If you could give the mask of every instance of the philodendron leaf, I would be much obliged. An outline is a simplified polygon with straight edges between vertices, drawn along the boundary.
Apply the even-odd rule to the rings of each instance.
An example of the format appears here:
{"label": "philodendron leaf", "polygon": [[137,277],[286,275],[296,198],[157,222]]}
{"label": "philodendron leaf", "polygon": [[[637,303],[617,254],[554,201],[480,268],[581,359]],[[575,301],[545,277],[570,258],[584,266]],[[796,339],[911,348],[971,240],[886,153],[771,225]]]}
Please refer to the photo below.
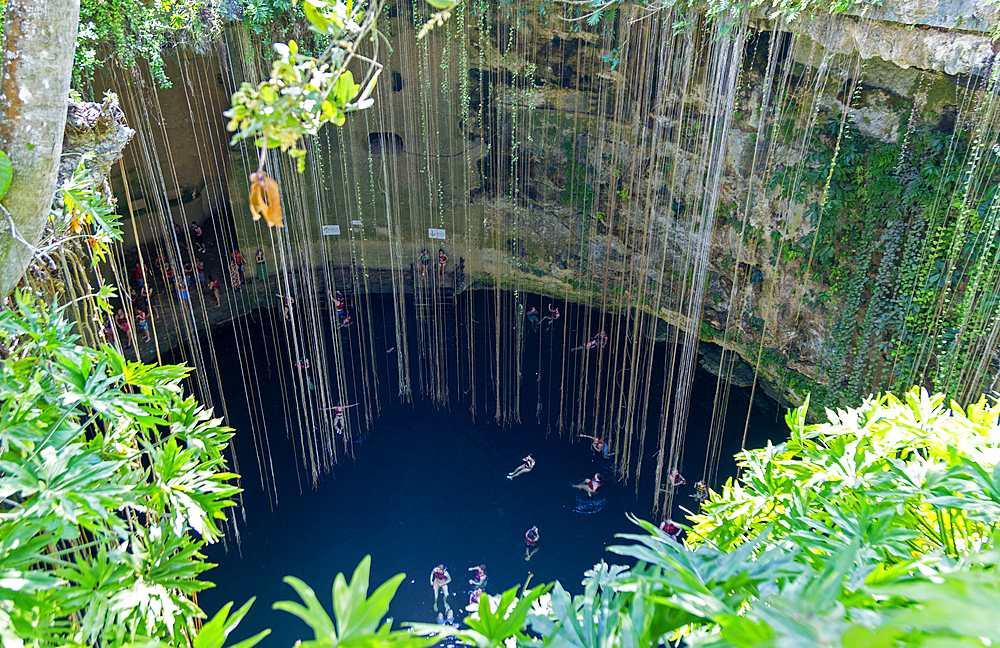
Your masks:
{"label": "philodendron leaf", "polygon": [[[229,616],[229,611],[233,603],[228,603],[209,621],[204,623],[195,640],[193,648],[222,648],[227,638],[247,613],[255,598],[251,598],[241,608]],[[229,648],[251,648],[271,632],[268,628],[251,637]]]}
{"label": "philodendron leaf", "polygon": [[0,150],[0,199],[2,199],[9,189],[12,179],[12,167],[11,162],[7,154]]}
{"label": "philodendron leaf", "polygon": [[302,581],[294,577],[287,576],[282,580],[292,586],[306,604],[306,606],[290,601],[279,601],[273,604],[272,609],[283,610],[297,616],[313,629],[317,641],[329,641],[331,645],[335,645],[338,639],[337,632],[331,619],[317,599],[313,590]]}

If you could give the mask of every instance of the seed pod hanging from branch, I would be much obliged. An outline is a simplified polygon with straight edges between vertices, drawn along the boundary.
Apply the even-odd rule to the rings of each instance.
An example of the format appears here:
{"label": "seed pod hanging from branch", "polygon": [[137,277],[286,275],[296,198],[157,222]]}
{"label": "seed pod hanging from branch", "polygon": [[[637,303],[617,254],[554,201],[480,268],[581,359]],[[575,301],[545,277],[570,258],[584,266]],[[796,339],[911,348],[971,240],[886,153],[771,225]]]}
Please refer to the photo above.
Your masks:
{"label": "seed pod hanging from branch", "polygon": [[282,212],[280,202],[281,197],[277,182],[262,170],[250,174],[250,208],[254,222],[263,217],[266,221],[269,227],[283,227],[282,220]]}

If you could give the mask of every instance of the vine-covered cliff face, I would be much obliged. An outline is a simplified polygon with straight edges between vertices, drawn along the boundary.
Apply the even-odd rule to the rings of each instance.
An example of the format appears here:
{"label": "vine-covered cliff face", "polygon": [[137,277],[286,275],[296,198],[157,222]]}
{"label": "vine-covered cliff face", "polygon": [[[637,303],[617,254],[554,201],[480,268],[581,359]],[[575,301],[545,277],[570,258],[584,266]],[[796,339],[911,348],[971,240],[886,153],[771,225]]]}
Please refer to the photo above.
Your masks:
{"label": "vine-covered cliff face", "polygon": [[[799,18],[791,24],[761,16],[732,21],[622,8],[599,16],[583,14],[578,5],[473,2],[421,42],[414,35],[428,8],[401,3],[388,9],[382,25],[393,45],[371,109],[310,141],[307,173],[276,167],[300,264],[320,260],[366,271],[410,265],[438,228],[452,257],[462,256],[469,279],[652,316],[642,335],[664,335],[663,321],[735,352],[756,368],[769,391],[796,403],[809,390],[826,404],[860,392],[916,381],[949,390],[960,399],[992,384],[999,289],[992,269],[997,225],[995,74],[989,6],[912,3],[883,8],[880,15]],[[241,221],[248,173],[257,163],[252,150],[232,152],[227,175],[202,162],[193,177],[210,173],[190,195],[217,194],[202,189],[227,185],[234,214]],[[263,46],[232,30],[220,57],[223,79],[252,78],[267,68]],[[239,231],[243,247],[271,252],[272,237],[249,226]],[[165,141],[186,127],[184,114],[165,115]],[[202,202],[207,213],[224,209],[215,197]],[[340,235],[322,237],[321,225],[340,225]]]}
{"label": "vine-covered cliff face", "polygon": [[[993,340],[995,288],[977,260],[993,253],[996,175],[988,142],[995,139],[993,99],[987,90],[994,53],[985,28],[993,20],[982,6],[959,11],[913,4],[883,11],[888,17],[923,16],[934,26],[910,25],[846,16],[800,21],[792,28],[765,20],[749,21],[733,94],[719,88],[730,80],[711,55],[687,54],[685,48],[713,48],[705,30],[680,36],[661,25],[643,26],[636,15],[617,18],[616,30],[557,20],[522,20],[515,36],[480,40],[479,91],[492,101],[479,103],[474,133],[509,174],[508,186],[486,171],[475,203],[483,207],[486,236],[506,236],[523,286],[617,308],[648,308],[673,325],[699,328],[701,338],[735,351],[759,371],[769,392],[797,403],[809,391],[823,404],[913,380],[949,390],[960,398],[989,387],[997,370]],[[694,258],[708,254],[702,309],[691,312]],[[501,277],[510,274],[505,254],[485,270]],[[708,251],[702,247],[707,223],[714,224]],[[713,140],[722,144],[719,159],[711,160]]]}

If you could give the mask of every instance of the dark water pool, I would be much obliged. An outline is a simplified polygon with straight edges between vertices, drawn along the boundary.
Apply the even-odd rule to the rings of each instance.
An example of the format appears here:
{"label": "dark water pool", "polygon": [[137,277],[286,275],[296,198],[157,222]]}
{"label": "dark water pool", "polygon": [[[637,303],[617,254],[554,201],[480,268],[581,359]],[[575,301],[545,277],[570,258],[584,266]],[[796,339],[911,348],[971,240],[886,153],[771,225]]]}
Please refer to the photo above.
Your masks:
{"label": "dark water pool", "polygon": [[[246,521],[238,547],[231,539],[227,550],[220,545],[208,548],[209,559],[219,565],[205,577],[218,586],[199,595],[201,607],[213,615],[227,600],[240,604],[254,595],[257,601],[231,640],[247,637],[266,627],[273,633],[261,645],[290,646],[297,639],[312,638],[307,626],[291,615],[270,609],[275,600],[299,600],[290,586],[281,581],[286,574],[305,580],[329,609],[332,580],[339,571],[349,575],[366,553],[372,556],[372,587],[402,571],[407,575],[394,600],[390,613],[397,621],[434,621],[429,576],[433,566],[443,562],[452,574],[451,605],[457,612],[468,603],[468,567],[485,563],[489,571],[488,593],[496,593],[523,582],[531,573],[534,584],[560,580],[572,593],[583,590],[579,584],[585,570],[601,560],[623,562],[605,548],[619,542],[614,536],[635,530],[627,513],[652,520],[652,484],[617,483],[612,479],[593,498],[569,485],[600,471],[609,477],[614,472],[609,460],[595,455],[587,443],[573,443],[553,431],[556,404],[544,402],[543,415],[535,417],[538,390],[547,402],[559,393],[549,382],[532,380],[539,368],[552,367],[549,354],[561,355],[562,335],[530,333],[525,346],[545,353],[525,352],[522,423],[500,427],[493,420],[485,367],[479,388],[481,403],[475,423],[469,413],[469,403],[453,397],[447,409],[414,395],[414,403],[401,403],[395,396],[394,360],[385,362],[380,384],[381,413],[361,442],[354,444],[355,460],[344,459],[314,490],[295,478],[295,457],[284,431],[282,390],[273,387],[263,390],[259,410],[267,420],[279,499],[274,507],[262,488],[245,406],[240,408],[238,394],[229,399],[230,425],[237,429]],[[699,371],[695,383],[683,471],[692,482],[700,478],[716,383],[714,376]],[[224,327],[213,338],[224,388],[240,391],[237,335],[263,348],[273,333],[264,312],[237,333]],[[720,474],[732,474],[735,466],[729,458],[740,447],[750,390],[732,388]],[[749,445],[784,437],[784,425],[776,422],[776,404],[760,399],[751,414]],[[374,346],[383,353],[394,345],[390,316],[373,318]],[[541,536],[538,552],[526,562],[524,532],[537,525]],[[531,452],[538,463],[533,471],[512,480],[505,478]],[[490,293],[476,297],[476,322],[489,322]],[[564,326],[580,326],[581,317],[598,317],[589,311],[565,310]],[[288,362],[282,355],[259,354],[258,362]],[[257,366],[263,381],[275,384],[266,367]],[[693,506],[685,490],[677,500],[682,506]],[[387,301],[373,300],[373,310],[392,307]],[[656,448],[648,443],[644,455],[648,461]],[[485,352],[490,336],[482,337]]]}

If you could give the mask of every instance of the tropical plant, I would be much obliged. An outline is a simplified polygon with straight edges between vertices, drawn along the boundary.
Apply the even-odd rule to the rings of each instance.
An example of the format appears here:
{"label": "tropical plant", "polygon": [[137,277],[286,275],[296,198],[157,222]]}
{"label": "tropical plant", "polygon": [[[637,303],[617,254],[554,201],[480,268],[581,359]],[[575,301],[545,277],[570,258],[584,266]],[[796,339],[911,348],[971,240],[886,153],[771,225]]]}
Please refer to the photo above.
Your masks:
{"label": "tropical plant", "polygon": [[730,552],[721,552],[707,544],[686,549],[646,522],[639,522],[650,534],[622,536],[637,541],[635,545],[609,548],[613,551],[642,561],[637,569],[620,577],[616,590],[632,598],[622,607],[627,613],[636,605],[643,606],[649,625],[664,632],[651,643],[639,643],[640,636],[621,623],[622,639],[610,645],[628,646],[651,645],[683,638],[685,646],[721,648],[760,648],[786,646],[989,646],[1000,633],[984,619],[995,619],[1000,609],[1000,584],[996,576],[997,555],[992,551],[955,560],[927,555],[903,569],[886,569],[864,550],[857,535],[835,554],[803,559],[809,551],[790,538],[780,539],[767,531]]}
{"label": "tropical plant", "polygon": [[791,437],[787,443],[739,454],[742,476],[729,482],[695,517],[687,545],[680,544],[649,523],[635,520],[648,533],[621,536],[636,543],[609,549],[640,561],[632,570],[600,564],[584,579],[585,594],[572,600],[557,586],[550,607],[530,619],[547,646],[647,646],[680,639],[688,646],[736,647],[801,646],[991,645],[1000,635],[994,620],[1000,611],[1000,583],[995,546],[1000,516],[1000,472],[996,467],[1000,446],[1000,405],[982,400],[966,410],[914,388],[900,400],[890,395],[870,398],[856,409],[828,413],[831,423],[813,427],[805,424],[806,405],[788,414]]}
{"label": "tropical plant", "polygon": [[404,631],[391,631],[392,619],[383,621],[398,587],[405,578],[405,574],[398,574],[381,585],[368,597],[367,593],[370,579],[370,556],[366,556],[356,568],[349,584],[342,573],[338,573],[333,582],[332,600],[335,622],[327,613],[311,588],[299,579],[287,576],[284,581],[293,587],[305,605],[290,601],[279,601],[274,604],[274,609],[284,610],[297,616],[313,630],[316,639],[301,643],[302,648],[327,648],[357,646],[393,646],[397,648],[422,648],[431,644],[434,640]]}
{"label": "tropical plant", "polygon": [[163,87],[170,87],[170,82],[166,75],[162,52],[167,46],[185,43],[203,46],[219,33],[221,21],[214,3],[203,0],[82,0],[80,7],[80,24],[73,70],[75,88],[79,89],[88,88],[94,72],[110,58],[123,67],[131,67],[141,63],[148,65],[150,73],[155,82]]}
{"label": "tropical plant", "polygon": [[913,388],[900,400],[891,394],[867,398],[859,408],[828,412],[829,424],[806,425],[804,405],[785,416],[792,434],[788,442],[738,454],[741,475],[740,481],[728,480],[720,494],[704,504],[701,513],[693,517],[692,541],[706,540],[725,551],[737,546],[749,535],[771,528],[775,537],[790,538],[816,556],[835,552],[860,533],[864,539],[861,548],[885,566],[894,566],[937,551],[953,557],[983,550],[999,527],[1000,507],[1000,474],[994,474],[1000,447],[1000,404],[988,404],[985,398],[965,410],[937,395]]}
{"label": "tropical plant", "polygon": [[222,455],[233,433],[184,392],[182,385],[190,370],[179,366],[154,366],[126,360],[118,350],[105,344],[98,349],[80,346],[63,312],[18,291],[13,298],[13,308],[0,310],[0,577],[0,641],[5,645],[51,646],[93,644],[116,646],[153,639],[177,646],[217,647],[246,610],[246,606],[230,617],[227,608],[207,624],[200,639],[195,621],[204,617],[193,596],[211,584],[197,577],[210,566],[200,553],[202,545],[220,539],[219,523],[237,490]]}
{"label": "tropical plant", "polygon": [[[378,61],[379,36],[376,27],[383,0],[325,2],[321,0],[304,0],[303,9],[314,33],[328,40],[329,45],[318,57],[303,52],[295,41],[274,44],[277,56],[273,64],[270,78],[254,86],[245,82],[232,98],[232,107],[224,114],[231,119],[227,128],[234,133],[231,144],[252,136],[261,153],[258,174],[263,169],[266,149],[279,148],[296,159],[300,173],[304,168],[305,150],[296,146],[301,138],[316,134],[325,123],[344,124],[345,113],[366,108],[374,103],[369,97],[383,66]],[[361,83],[357,83],[348,67],[359,60],[366,71]],[[357,50],[370,39],[373,51],[370,56],[362,56]]]}

